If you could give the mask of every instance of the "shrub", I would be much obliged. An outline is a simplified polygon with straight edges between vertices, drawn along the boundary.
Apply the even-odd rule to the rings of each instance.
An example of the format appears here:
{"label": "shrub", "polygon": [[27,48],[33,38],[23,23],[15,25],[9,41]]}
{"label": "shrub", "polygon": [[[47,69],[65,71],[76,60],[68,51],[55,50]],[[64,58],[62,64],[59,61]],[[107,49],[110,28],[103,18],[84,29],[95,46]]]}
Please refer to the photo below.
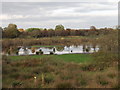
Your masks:
{"label": "shrub", "polygon": [[104,86],[104,85],[108,85],[108,81],[105,79],[103,75],[98,75],[97,78],[97,83]]}
{"label": "shrub", "polygon": [[54,76],[51,74],[47,74],[45,77],[45,81],[46,83],[50,83],[54,81]]}
{"label": "shrub", "polygon": [[108,85],[108,81],[107,81],[102,80],[98,82],[102,85]]}
{"label": "shrub", "polygon": [[89,78],[85,76],[87,75],[83,75],[81,74],[77,79],[77,85],[81,87],[86,86],[87,85],[89,80],[86,80]]}
{"label": "shrub", "polygon": [[18,81],[13,81],[12,83],[12,87],[15,88],[16,87],[20,87],[22,84],[22,82]]}

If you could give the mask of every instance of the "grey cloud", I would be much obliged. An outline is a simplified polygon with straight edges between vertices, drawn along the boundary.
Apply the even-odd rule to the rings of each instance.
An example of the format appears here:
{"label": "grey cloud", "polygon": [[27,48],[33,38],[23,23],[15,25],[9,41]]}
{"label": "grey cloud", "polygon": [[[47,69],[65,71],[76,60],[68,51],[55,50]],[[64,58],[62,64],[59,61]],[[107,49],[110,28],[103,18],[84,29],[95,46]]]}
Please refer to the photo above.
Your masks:
{"label": "grey cloud", "polygon": [[[38,27],[55,28],[53,27],[57,24],[62,24],[66,26],[66,27],[77,28],[85,28],[90,26],[88,25],[94,25],[98,27],[102,27],[106,26],[109,27],[117,24],[117,20],[116,16],[100,16],[94,15],[90,16],[88,15],[92,12],[99,11],[97,12],[101,12],[105,11],[107,15],[107,11],[113,11],[117,10],[117,8],[116,4],[109,2],[97,2],[93,3],[89,2],[83,2],[79,3],[73,2],[72,3],[68,2],[32,2],[13,2],[15,3],[8,2],[4,2],[2,6],[2,10],[3,14],[1,15],[20,15],[24,17],[25,18],[15,18],[7,19],[3,20],[3,27],[7,26],[7,24],[12,23],[14,23],[18,25],[18,27],[23,28],[34,27]],[[60,10],[68,10],[68,14],[66,11],[61,11],[62,13],[55,14]],[[78,15],[82,13],[84,15]],[[95,5],[97,7],[94,7]],[[67,13],[68,15],[65,14]],[[53,16],[51,15],[54,14]],[[91,7],[90,5],[91,3]],[[92,6],[93,4],[94,6]],[[74,10],[71,10],[72,9]]]}
{"label": "grey cloud", "polygon": [[1,0],[4,2],[118,2],[120,0],[113,0],[115,1],[111,0]]}
{"label": "grey cloud", "polygon": [[41,8],[47,11],[52,10],[54,10],[58,8],[72,7],[76,7],[80,5],[77,3],[63,2],[37,2],[39,3],[33,2],[18,2],[20,3],[12,2],[4,2],[2,6],[2,9],[3,13],[7,13],[11,14],[14,13],[18,14],[23,13],[24,14],[25,13],[29,13],[33,14],[35,12],[40,12],[40,8]]}

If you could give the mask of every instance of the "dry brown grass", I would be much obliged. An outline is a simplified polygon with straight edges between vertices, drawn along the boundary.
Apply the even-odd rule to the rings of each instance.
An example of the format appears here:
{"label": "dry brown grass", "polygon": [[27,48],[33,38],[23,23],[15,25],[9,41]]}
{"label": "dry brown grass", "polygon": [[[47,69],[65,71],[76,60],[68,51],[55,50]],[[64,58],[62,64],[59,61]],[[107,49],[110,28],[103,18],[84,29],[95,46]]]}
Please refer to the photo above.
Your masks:
{"label": "dry brown grass", "polygon": [[[102,71],[96,70],[98,71],[88,71],[90,70],[85,71],[81,69],[84,64],[71,63],[67,63],[62,61],[54,60],[50,57],[49,58],[37,59],[30,59],[15,61],[10,61],[9,63],[5,63],[9,60],[6,59],[3,63],[3,83],[3,87],[8,87],[27,88],[55,88],[53,87],[60,88],[113,88],[118,87],[117,82],[118,75],[117,68],[116,66],[110,67],[107,68]],[[34,76],[35,78],[36,76],[36,82],[35,80]]]}

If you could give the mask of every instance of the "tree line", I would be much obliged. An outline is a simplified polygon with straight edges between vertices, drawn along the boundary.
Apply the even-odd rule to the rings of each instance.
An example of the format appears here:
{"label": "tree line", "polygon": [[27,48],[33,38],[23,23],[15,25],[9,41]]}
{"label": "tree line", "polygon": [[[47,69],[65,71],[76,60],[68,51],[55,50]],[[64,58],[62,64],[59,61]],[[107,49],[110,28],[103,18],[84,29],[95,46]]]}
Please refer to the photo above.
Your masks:
{"label": "tree line", "polygon": [[85,36],[96,35],[107,34],[110,30],[114,30],[112,28],[108,28],[98,29],[97,30],[95,26],[91,26],[90,29],[77,29],[79,30],[71,29],[68,28],[66,30],[63,25],[56,25],[55,29],[48,29],[44,28],[46,29],[40,28],[29,28],[25,30],[23,29],[19,29],[18,30],[17,25],[13,24],[9,24],[8,27],[2,28],[0,28],[2,31],[2,38],[36,38],[47,37],[62,36]]}

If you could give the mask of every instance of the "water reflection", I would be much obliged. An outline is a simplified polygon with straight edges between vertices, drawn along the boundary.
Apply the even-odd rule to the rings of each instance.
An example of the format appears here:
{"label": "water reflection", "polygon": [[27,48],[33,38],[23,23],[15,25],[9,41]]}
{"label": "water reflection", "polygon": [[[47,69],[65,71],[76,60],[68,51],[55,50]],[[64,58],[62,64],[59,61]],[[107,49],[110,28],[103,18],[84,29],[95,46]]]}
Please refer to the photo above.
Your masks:
{"label": "water reflection", "polygon": [[36,55],[47,54],[55,54],[59,55],[64,54],[68,54],[83,53],[89,53],[98,52],[99,48],[99,46],[98,45],[94,46],[90,45],[80,45],[76,46],[72,45],[70,46],[56,47],[47,47],[33,48],[26,48],[28,47],[24,48],[22,46],[19,50],[18,55],[33,55],[38,54]]}

